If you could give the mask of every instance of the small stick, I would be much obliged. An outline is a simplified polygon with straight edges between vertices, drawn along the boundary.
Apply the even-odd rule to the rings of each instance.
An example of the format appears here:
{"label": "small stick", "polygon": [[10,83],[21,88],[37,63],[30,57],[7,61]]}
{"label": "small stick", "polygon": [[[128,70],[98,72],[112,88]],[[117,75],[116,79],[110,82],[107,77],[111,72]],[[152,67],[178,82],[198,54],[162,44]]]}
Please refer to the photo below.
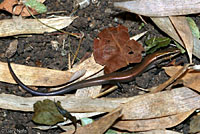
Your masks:
{"label": "small stick", "polygon": [[156,88],[152,90],[151,89],[151,93],[155,93],[163,90],[164,89],[176,80],[188,70],[188,67],[192,64],[187,64],[185,65],[176,73],[168,80],[167,81],[160,85]]}
{"label": "small stick", "polygon": [[59,29],[57,29],[44,23],[34,16],[31,12],[27,6],[26,7],[26,8],[30,15],[39,22],[44,25],[48,27],[56,30],[61,32],[75,37],[80,38],[80,37],[73,33],[67,32],[63,30]]}
{"label": "small stick", "polygon": [[99,94],[98,95],[93,97],[93,99],[98,98],[102,96],[115,90],[119,87],[117,86],[112,86],[112,87],[105,91]]}
{"label": "small stick", "polygon": [[78,53],[80,49],[81,44],[83,40],[84,35],[83,31],[82,33],[81,31],[82,35],[80,38],[77,50],[76,50],[75,54],[71,63],[73,65],[75,60],[77,57]]}

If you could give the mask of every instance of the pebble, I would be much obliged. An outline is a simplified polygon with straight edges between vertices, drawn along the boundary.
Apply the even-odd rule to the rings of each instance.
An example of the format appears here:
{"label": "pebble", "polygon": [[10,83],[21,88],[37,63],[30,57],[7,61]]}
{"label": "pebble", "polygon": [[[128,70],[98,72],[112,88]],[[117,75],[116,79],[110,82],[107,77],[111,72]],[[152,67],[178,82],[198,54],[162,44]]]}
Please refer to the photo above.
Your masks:
{"label": "pebble", "polygon": [[110,14],[112,13],[112,10],[110,8],[106,8],[104,12]]}

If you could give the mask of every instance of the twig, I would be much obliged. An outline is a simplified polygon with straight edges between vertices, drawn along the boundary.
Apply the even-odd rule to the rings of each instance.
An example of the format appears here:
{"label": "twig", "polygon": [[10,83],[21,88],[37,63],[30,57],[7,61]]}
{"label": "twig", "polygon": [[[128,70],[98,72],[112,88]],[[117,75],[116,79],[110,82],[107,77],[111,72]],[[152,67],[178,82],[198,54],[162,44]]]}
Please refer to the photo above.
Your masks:
{"label": "twig", "polygon": [[179,70],[178,71],[178,72],[174,74],[171,78],[162,84],[160,85],[156,88],[152,90],[151,89],[151,93],[155,93],[163,90],[164,89],[176,80],[188,70],[188,67],[192,64],[187,64],[184,66]]}
{"label": "twig", "polygon": [[78,47],[76,51],[72,61],[71,64],[73,65],[75,60],[77,57],[78,53],[80,49],[81,44],[83,40],[84,34],[85,33],[81,32],[82,34],[79,41]]}
{"label": "twig", "polygon": [[102,96],[115,90],[119,87],[117,86],[112,86],[112,87],[105,91],[99,94],[98,95],[93,97],[93,99],[98,98]]}
{"label": "twig", "polygon": [[48,27],[61,32],[75,37],[77,38],[81,38],[80,37],[73,33],[67,32],[63,30],[59,29],[57,29],[44,23],[37,18],[32,14],[27,6],[26,7],[26,8],[30,15],[39,22],[44,25]]}

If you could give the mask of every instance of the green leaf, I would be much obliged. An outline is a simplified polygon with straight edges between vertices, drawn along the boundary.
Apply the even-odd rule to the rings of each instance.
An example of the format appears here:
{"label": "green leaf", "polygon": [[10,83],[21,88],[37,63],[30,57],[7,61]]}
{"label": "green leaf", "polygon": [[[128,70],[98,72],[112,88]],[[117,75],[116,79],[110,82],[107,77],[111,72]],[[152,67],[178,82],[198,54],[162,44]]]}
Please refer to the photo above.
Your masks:
{"label": "green leaf", "polygon": [[117,134],[117,131],[110,129],[109,129],[104,133],[107,134]]}
{"label": "green leaf", "polygon": [[137,134],[133,132],[132,133],[128,133],[126,132],[121,134]]}
{"label": "green leaf", "polygon": [[141,23],[139,27],[139,30],[141,30],[144,26],[146,24],[142,23]]}
{"label": "green leaf", "polygon": [[92,123],[93,121],[93,119],[87,118],[82,118],[81,121],[82,126],[84,126]]}
{"label": "green leaf", "polygon": [[39,13],[42,13],[47,12],[47,9],[45,5],[41,3],[36,0],[27,0],[24,4],[29,7],[33,8],[34,9]]}
{"label": "green leaf", "polygon": [[199,29],[193,19],[189,17],[187,17],[187,21],[191,30],[194,37],[200,38],[200,34]]}
{"label": "green leaf", "polygon": [[[105,134],[118,134],[118,132],[114,130],[110,129],[108,129],[106,133],[105,131]],[[136,134],[134,132],[130,133],[126,132],[122,133],[119,134]]]}
{"label": "green leaf", "polygon": [[186,51],[179,43],[174,40],[174,42],[176,46],[181,52],[181,53],[185,53]]}
{"label": "green leaf", "polygon": [[156,50],[162,47],[165,47],[169,45],[171,41],[171,39],[166,37],[154,37],[150,39],[145,41],[145,44],[148,46],[145,47],[147,54],[155,52]]}
{"label": "green leaf", "polygon": [[34,105],[34,115],[32,119],[35,123],[47,125],[55,125],[56,123],[64,121],[64,117],[60,113],[57,108],[54,102],[48,99],[46,99],[42,101],[37,101]]}

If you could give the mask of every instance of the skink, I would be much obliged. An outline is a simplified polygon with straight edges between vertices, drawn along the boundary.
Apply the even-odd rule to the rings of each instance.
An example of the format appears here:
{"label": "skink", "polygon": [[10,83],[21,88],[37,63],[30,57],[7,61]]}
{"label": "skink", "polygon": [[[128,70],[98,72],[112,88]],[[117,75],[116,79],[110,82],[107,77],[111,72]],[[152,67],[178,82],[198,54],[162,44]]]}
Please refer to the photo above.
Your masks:
{"label": "skink", "polygon": [[43,96],[61,95],[64,94],[69,93],[78,89],[93,86],[107,84],[114,84],[132,81],[135,77],[139,75],[145,70],[149,67],[153,65],[154,61],[158,60],[159,59],[163,59],[170,58],[180,53],[181,52],[177,49],[171,48],[173,49],[170,49],[158,51],[152,54],[148,55],[143,59],[141,63],[137,64],[131,69],[121,72],[115,72],[98,77],[86,80],[83,80],[61,88],[61,89],[54,91],[44,93],[42,92],[36,91],[30,88],[21,82],[15,74],[10,64],[9,58],[7,61],[9,70],[13,78],[20,87],[26,91],[32,94],[32,95]]}

